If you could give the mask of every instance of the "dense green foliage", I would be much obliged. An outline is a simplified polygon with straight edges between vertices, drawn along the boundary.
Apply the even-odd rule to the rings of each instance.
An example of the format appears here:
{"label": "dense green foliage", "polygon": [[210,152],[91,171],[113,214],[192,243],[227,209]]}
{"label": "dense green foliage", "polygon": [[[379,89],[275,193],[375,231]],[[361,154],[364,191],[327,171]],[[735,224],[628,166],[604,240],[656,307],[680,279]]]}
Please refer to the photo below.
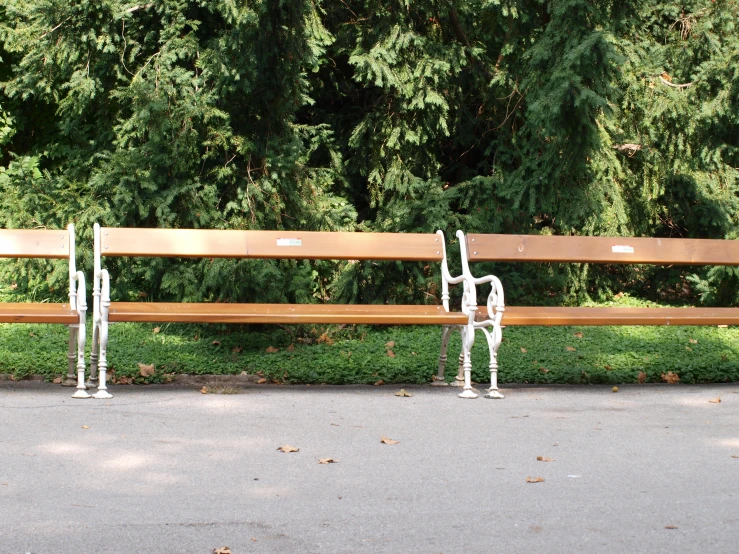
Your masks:
{"label": "dense green foliage", "polygon": [[[466,231],[736,238],[739,141],[739,4],[734,0],[637,1],[589,0],[360,0],[352,2],[233,0],[84,0],[4,0],[0,10],[0,216],[7,227],[62,226],[74,221],[88,245],[92,223],[134,226],[401,231]],[[151,298],[323,301],[343,297],[399,301],[408,296],[433,302],[437,290],[424,267],[375,266],[368,264],[215,262],[171,263],[155,260],[116,272],[117,298],[145,293]],[[552,268],[504,269],[510,297],[547,288],[572,299],[651,280],[666,286],[651,293],[728,303],[738,302],[739,273],[730,267],[672,275],[671,270]],[[20,291],[46,285],[12,266]],[[89,248],[80,252],[89,268]]]}

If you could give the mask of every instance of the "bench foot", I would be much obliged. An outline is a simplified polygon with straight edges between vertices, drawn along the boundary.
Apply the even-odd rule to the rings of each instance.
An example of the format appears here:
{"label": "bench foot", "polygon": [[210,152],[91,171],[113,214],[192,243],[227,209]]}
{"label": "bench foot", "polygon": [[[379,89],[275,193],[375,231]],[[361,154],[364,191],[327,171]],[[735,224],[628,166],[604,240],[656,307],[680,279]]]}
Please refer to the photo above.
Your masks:
{"label": "bench foot", "polygon": [[73,387],[77,385],[77,382],[75,378],[67,376],[63,381],[62,380],[61,386],[68,387]]}
{"label": "bench foot", "polygon": [[438,387],[445,387],[449,386],[449,383],[444,382],[446,381],[435,380],[431,382],[431,386]]}
{"label": "bench foot", "polygon": [[79,389],[75,391],[75,392],[72,396],[72,398],[85,399],[89,398],[92,396],[86,392],[86,391],[82,389]]}
{"label": "bench foot", "polygon": [[98,384],[98,379],[96,378],[89,378],[85,383],[85,387],[88,389],[92,389],[97,388]]}
{"label": "bench foot", "polygon": [[478,394],[475,393],[473,389],[467,389],[458,395],[459,398],[468,399],[474,399],[478,398]]}
{"label": "bench foot", "polygon": [[489,392],[484,395],[485,398],[492,399],[504,399],[505,397],[502,393],[498,392],[500,391],[496,389],[494,390],[489,390]]}
{"label": "bench foot", "polygon": [[96,399],[109,399],[113,397],[113,395],[109,393],[105,390],[99,390],[99,391],[95,393],[95,394],[91,396]]}

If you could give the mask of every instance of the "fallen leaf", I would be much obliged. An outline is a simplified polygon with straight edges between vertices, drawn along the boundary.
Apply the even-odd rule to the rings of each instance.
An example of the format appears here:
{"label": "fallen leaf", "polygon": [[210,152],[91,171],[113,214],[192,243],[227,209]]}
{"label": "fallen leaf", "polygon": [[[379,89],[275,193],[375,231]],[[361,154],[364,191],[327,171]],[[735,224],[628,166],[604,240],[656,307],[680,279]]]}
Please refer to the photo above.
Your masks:
{"label": "fallen leaf", "polygon": [[687,346],[684,348],[689,351],[693,351],[691,350],[693,349]]}
{"label": "fallen leaf", "polygon": [[617,386],[615,386],[612,388],[612,392],[614,393],[617,393],[619,390]]}
{"label": "fallen leaf", "polygon": [[578,332],[574,333],[574,335],[575,337],[580,339],[583,338],[583,333],[581,332]]}
{"label": "fallen leaf", "polygon": [[199,341],[199,336],[197,333],[194,337],[194,341]]}
{"label": "fallen leaf", "polygon": [[717,328],[728,328],[728,325],[717,325]]}
{"label": "fallen leaf", "polygon": [[549,372],[550,370],[546,368],[540,366],[539,371],[545,374]]}
{"label": "fallen leaf", "polygon": [[387,352],[387,356],[393,358],[395,357],[395,353],[391,350],[388,350]]}
{"label": "fallen leaf", "polygon": [[333,339],[326,333],[324,333],[320,335],[316,341],[316,342],[320,343],[324,343],[330,346],[334,343]]}
{"label": "fallen leaf", "polygon": [[119,385],[131,385],[133,382],[133,378],[128,376],[122,376],[117,379],[116,379],[115,383]]}
{"label": "fallen leaf", "polygon": [[237,346],[230,350],[234,353],[241,353],[243,350],[243,348],[239,346]]}
{"label": "fallen leaf", "polygon": [[290,352],[294,351],[295,347],[294,344],[291,343],[286,349],[289,353]]}
{"label": "fallen leaf", "polygon": [[415,352],[411,352],[412,355],[415,356],[418,354]]}
{"label": "fallen leaf", "polygon": [[555,461],[552,459],[547,457],[541,456],[537,456],[537,461],[546,462],[550,462]]}
{"label": "fallen leaf", "polygon": [[386,347],[391,349],[392,348],[396,345],[395,341],[390,341],[385,344]]}
{"label": "fallen leaf", "polygon": [[569,351],[573,352],[576,351],[576,348],[570,346],[566,346],[566,350]]}
{"label": "fallen leaf", "polygon": [[160,332],[161,328],[160,327],[156,327],[151,331],[155,334],[158,334]]}
{"label": "fallen leaf", "polygon": [[673,525],[672,525],[665,526],[665,529],[672,529],[670,530],[678,529],[678,527]]}
{"label": "fallen leaf", "polygon": [[281,451],[286,453],[297,452],[299,451],[299,448],[291,446],[292,445],[284,445],[282,446],[277,448],[278,451]]}
{"label": "fallen leaf", "polygon": [[224,547],[218,548],[212,550],[212,554],[232,554],[232,552],[229,547],[225,546]]}
{"label": "fallen leaf", "polygon": [[698,340],[690,338],[689,337],[689,342],[692,344],[697,344],[698,342]]}
{"label": "fallen leaf", "polygon": [[661,374],[661,377],[663,381],[669,384],[674,384],[680,381],[680,380],[679,376],[675,373],[673,372],[669,372],[665,374]]}
{"label": "fallen leaf", "polygon": [[719,403],[721,402],[721,398],[719,397],[715,397],[717,398],[711,399],[708,401],[711,403]]}
{"label": "fallen leaf", "polygon": [[82,425],[82,429],[89,429],[90,427],[86,425]]}
{"label": "fallen leaf", "polygon": [[381,442],[382,443],[390,445],[394,445],[399,443],[399,441],[383,436],[380,438]]}
{"label": "fallen leaf", "polygon": [[321,458],[323,459],[319,459],[318,462],[319,464],[323,464],[338,463],[338,461],[331,458]]}
{"label": "fallen leaf", "polygon": [[279,351],[280,350],[272,346],[270,346],[264,351],[267,353],[274,353]]}
{"label": "fallen leaf", "polygon": [[414,396],[403,389],[399,389],[401,390],[397,392],[396,391],[395,396],[404,397],[410,397]]}
{"label": "fallen leaf", "polygon": [[251,540],[255,542],[257,542],[257,539],[255,537],[251,537]]}
{"label": "fallen leaf", "polygon": [[205,386],[203,386],[200,390],[201,393],[203,394],[207,394],[208,392],[208,388]]}
{"label": "fallen leaf", "polygon": [[265,378],[260,378],[257,382],[257,384],[262,384],[267,383],[268,380]]}
{"label": "fallen leaf", "polygon": [[523,347],[520,348],[520,349],[522,353],[527,353],[527,349]]}
{"label": "fallen leaf", "polygon": [[155,365],[153,364],[149,364],[149,365],[141,363],[137,363],[140,370],[139,374],[143,377],[148,377],[154,375],[155,371]]}
{"label": "fallen leaf", "polygon": [[739,455],[731,455],[731,457],[735,459],[739,459]]}
{"label": "fallen leaf", "polygon": [[379,386],[384,385],[384,381],[383,380],[379,380],[374,383],[374,386]]}
{"label": "fallen leaf", "polygon": [[36,337],[36,334],[33,332],[29,332],[29,336],[32,337]]}
{"label": "fallen leaf", "polygon": [[615,297],[612,298],[617,299],[622,298],[624,295],[624,293],[622,292],[620,292],[613,296]]}
{"label": "fallen leaf", "polygon": [[661,77],[665,80],[669,82],[672,82],[672,78],[671,77],[667,72],[663,72],[661,75]]}
{"label": "fallen leaf", "polygon": [[643,384],[646,380],[647,376],[645,372],[641,371],[640,370],[637,379],[640,384]]}
{"label": "fallen leaf", "polygon": [[217,340],[213,340],[211,344],[215,346],[217,346],[221,345],[221,342]]}
{"label": "fallen leaf", "polygon": [[603,366],[604,368],[605,369],[609,371],[613,370],[613,368],[609,365],[607,364]]}
{"label": "fallen leaf", "polygon": [[536,483],[543,482],[546,480],[542,477],[533,477],[529,476],[526,478],[526,482],[529,483]]}
{"label": "fallen leaf", "polygon": [[61,384],[62,380],[62,377],[58,377],[54,379],[53,380],[53,384]]}
{"label": "fallen leaf", "polygon": [[17,283],[12,283],[10,286],[11,290],[16,290],[18,286]]}

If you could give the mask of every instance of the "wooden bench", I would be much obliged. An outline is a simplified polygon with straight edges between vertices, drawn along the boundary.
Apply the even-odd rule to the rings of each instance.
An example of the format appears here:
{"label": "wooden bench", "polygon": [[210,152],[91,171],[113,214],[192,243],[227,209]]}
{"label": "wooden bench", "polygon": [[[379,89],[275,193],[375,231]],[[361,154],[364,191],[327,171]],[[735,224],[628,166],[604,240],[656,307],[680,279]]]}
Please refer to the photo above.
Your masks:
{"label": "wooden bench", "polygon": [[[111,398],[106,386],[108,322],[167,322],[297,324],[439,325],[443,327],[440,369],[446,359],[446,347],[451,329],[461,329],[464,336],[474,338],[472,327],[473,312],[449,312],[449,285],[464,282],[464,276],[452,278],[448,271],[443,234],[387,234],[335,232],[263,231],[172,229],[104,228],[96,224],[94,229],[95,267],[93,320],[94,324],[91,360],[91,378],[99,371],[99,389],[95,398]],[[110,256],[301,259],[439,261],[442,269],[442,305],[387,305],[220,303],[134,302],[110,302],[110,275],[102,266],[102,258]],[[462,362],[469,364],[469,352],[465,351]]]}
{"label": "wooden bench", "polygon": [[[463,273],[471,280],[472,286],[490,282],[491,288],[485,311],[477,314],[474,328],[484,331],[490,350],[491,389],[486,397],[495,398],[503,397],[497,391],[497,351],[502,339],[502,327],[508,326],[621,325],[718,325],[739,323],[739,308],[554,307],[505,306],[503,288],[498,278],[493,276],[474,278],[469,269],[469,263],[486,261],[507,262],[690,265],[739,265],[739,241],[707,239],[676,239],[644,238],[477,234],[464,235],[458,232],[462,247]],[[474,293],[470,295],[469,310],[476,310]]]}
{"label": "wooden bench", "polygon": [[[84,375],[85,367],[84,355],[85,347],[85,324],[86,308],[85,281],[83,273],[76,270],[74,226],[70,224],[66,230],[50,230],[42,229],[20,230],[0,229],[0,258],[26,258],[69,259],[69,303],[40,302],[36,303],[0,303],[0,323],[51,323],[68,325],[70,330],[67,376],[64,385],[78,386],[73,398],[88,398],[89,394],[85,391]],[[75,381],[75,364],[78,377]]]}

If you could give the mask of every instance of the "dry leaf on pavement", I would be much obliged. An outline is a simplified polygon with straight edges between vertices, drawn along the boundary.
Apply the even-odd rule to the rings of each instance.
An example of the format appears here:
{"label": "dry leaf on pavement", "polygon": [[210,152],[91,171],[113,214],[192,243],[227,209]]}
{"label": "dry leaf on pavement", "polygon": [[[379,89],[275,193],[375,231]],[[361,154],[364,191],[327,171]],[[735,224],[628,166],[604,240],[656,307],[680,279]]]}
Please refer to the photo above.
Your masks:
{"label": "dry leaf on pavement", "polygon": [[62,377],[58,377],[53,380],[53,384],[61,384],[62,380]]}
{"label": "dry leaf on pavement", "polygon": [[396,391],[395,396],[404,397],[410,397],[414,396],[403,389],[399,389],[401,390],[397,392]]}
{"label": "dry leaf on pavement", "polygon": [[711,399],[708,401],[711,403],[719,403],[721,402],[721,398],[719,397],[715,397],[717,398]]}
{"label": "dry leaf on pavement", "polygon": [[673,372],[669,372],[661,375],[662,380],[667,383],[670,384],[674,384],[679,382],[680,380],[679,376],[675,373]]}
{"label": "dry leaf on pavement", "polygon": [[297,452],[299,451],[299,448],[291,446],[292,445],[284,445],[277,448],[278,451],[281,451],[286,453]]}
{"label": "dry leaf on pavement", "polygon": [[83,425],[82,428],[85,429],[89,429],[90,427],[86,425]]}
{"label": "dry leaf on pavement", "polygon": [[225,546],[224,547],[218,548],[212,550],[212,554],[232,554],[232,552],[229,547]]}
{"label": "dry leaf on pavement", "polygon": [[207,386],[203,386],[200,390],[201,393],[203,394],[207,394],[209,391]]}
{"label": "dry leaf on pavement", "polygon": [[383,436],[381,438],[381,443],[387,444],[390,445],[394,445],[399,443],[399,441]]}
{"label": "dry leaf on pavement", "polygon": [[546,480],[542,477],[533,477],[529,476],[526,478],[526,482],[529,483],[536,483],[543,482]]}
{"label": "dry leaf on pavement", "polygon": [[322,458],[318,460],[319,465],[320,464],[325,464],[338,463],[338,461],[333,459],[334,458]]}
{"label": "dry leaf on pavement", "polygon": [[672,529],[670,530],[678,529],[678,527],[673,525],[672,525],[665,526],[665,529]]}
{"label": "dry leaf on pavement", "polygon": [[263,384],[268,382],[269,381],[265,378],[260,378],[257,382],[257,384]]}
{"label": "dry leaf on pavement", "polygon": [[550,462],[555,461],[554,459],[542,456],[537,456],[537,461],[546,462]]}
{"label": "dry leaf on pavement", "polygon": [[155,365],[153,364],[149,364],[149,365],[141,363],[137,363],[140,370],[140,375],[143,377],[148,377],[154,375],[155,371]]}

